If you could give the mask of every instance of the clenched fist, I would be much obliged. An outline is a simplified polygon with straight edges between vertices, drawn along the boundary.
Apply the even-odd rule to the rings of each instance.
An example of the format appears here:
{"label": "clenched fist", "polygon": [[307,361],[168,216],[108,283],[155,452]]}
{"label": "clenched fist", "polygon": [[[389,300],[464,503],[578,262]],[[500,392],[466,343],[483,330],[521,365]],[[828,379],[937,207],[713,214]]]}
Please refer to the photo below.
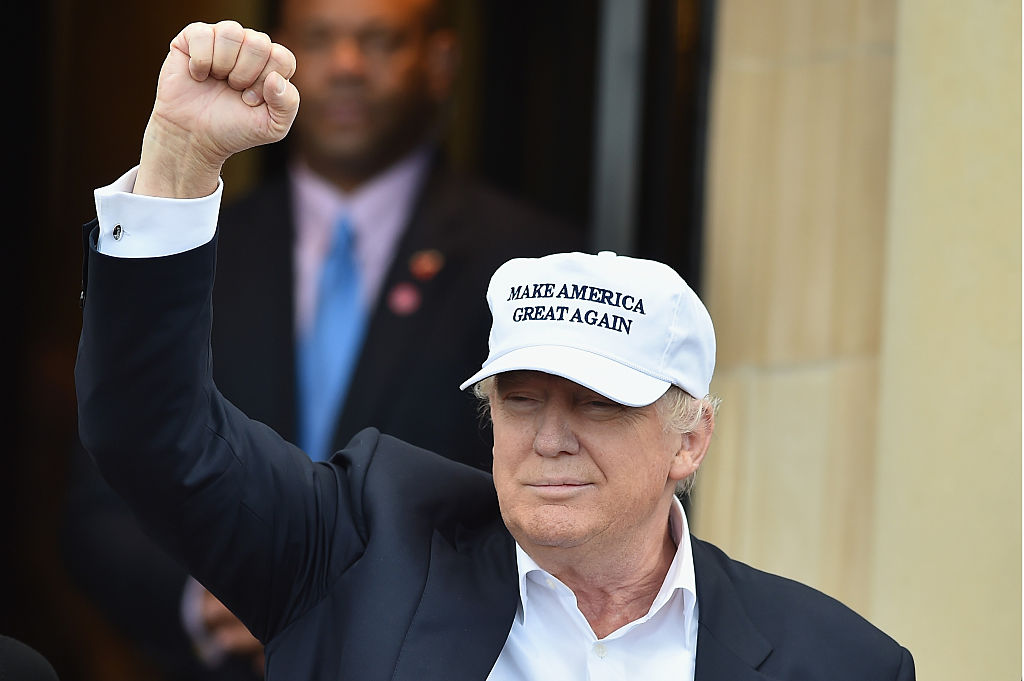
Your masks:
{"label": "clenched fist", "polygon": [[139,171],[134,190],[138,194],[183,198],[206,196],[214,191],[224,162],[233,154],[257,146],[282,140],[290,129],[299,105],[299,92],[289,81],[296,68],[294,56],[286,47],[272,42],[266,34],[244,28],[235,21],[223,21],[216,24],[192,23],[175,36],[160,72],[155,103],[144,137]]}

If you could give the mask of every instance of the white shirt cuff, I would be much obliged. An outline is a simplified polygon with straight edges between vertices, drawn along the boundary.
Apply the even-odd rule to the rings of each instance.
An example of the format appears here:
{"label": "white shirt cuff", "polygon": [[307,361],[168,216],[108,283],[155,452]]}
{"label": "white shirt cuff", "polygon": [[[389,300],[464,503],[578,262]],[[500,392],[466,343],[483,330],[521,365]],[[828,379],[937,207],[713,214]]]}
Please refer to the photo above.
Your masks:
{"label": "white shirt cuff", "polygon": [[217,189],[207,197],[184,199],[177,199],[137,195],[132,193],[138,170],[137,165],[113,183],[94,191],[99,228],[97,250],[104,255],[126,258],[144,258],[171,255],[190,250],[209,242],[215,235],[224,182],[219,177]]}

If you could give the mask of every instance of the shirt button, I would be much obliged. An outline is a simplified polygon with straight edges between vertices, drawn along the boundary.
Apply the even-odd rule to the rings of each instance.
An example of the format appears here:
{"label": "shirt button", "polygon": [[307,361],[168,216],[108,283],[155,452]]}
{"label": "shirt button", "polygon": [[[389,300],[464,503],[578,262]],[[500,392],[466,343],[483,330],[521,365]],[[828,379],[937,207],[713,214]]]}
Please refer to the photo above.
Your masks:
{"label": "shirt button", "polygon": [[607,651],[606,646],[602,643],[596,643],[593,648],[594,653],[600,658],[605,658]]}
{"label": "shirt button", "polygon": [[116,224],[113,229],[113,238],[116,240],[120,240],[123,235],[123,230],[121,224]]}

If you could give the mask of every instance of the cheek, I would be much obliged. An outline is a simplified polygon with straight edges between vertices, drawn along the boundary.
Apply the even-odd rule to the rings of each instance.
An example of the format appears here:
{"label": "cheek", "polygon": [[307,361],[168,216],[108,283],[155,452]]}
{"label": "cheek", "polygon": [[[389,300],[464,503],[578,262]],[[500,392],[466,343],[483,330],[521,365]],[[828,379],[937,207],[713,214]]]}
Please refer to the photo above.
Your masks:
{"label": "cheek", "polygon": [[492,474],[494,487],[498,497],[501,514],[507,522],[512,521],[511,510],[518,507],[522,490],[516,482],[518,471],[517,460],[500,449],[496,443],[492,464]]}
{"label": "cheek", "polygon": [[511,418],[507,414],[493,413],[492,420],[493,445],[492,456],[492,471],[496,488],[500,490],[502,486],[510,492],[515,490],[514,482],[533,455],[533,441],[530,427],[520,419]]}
{"label": "cheek", "polygon": [[634,498],[645,498],[649,496],[662,494],[673,471],[674,455],[680,444],[680,436],[639,431],[629,438],[621,441],[618,451],[622,454],[613,459],[609,457],[604,459],[604,466],[608,467],[607,474],[609,478],[618,480],[627,491],[623,491],[624,495]]}
{"label": "cheek", "polygon": [[420,105],[428,96],[428,79],[420,64],[397,58],[393,64],[381,65],[372,72],[367,73],[367,85],[377,100],[397,110],[409,109]]}
{"label": "cheek", "polygon": [[492,452],[493,458],[493,467],[496,473],[509,471],[515,467],[515,462],[521,458],[521,453],[526,445],[526,440],[523,436],[522,429],[516,429],[500,421],[492,421],[493,440],[494,444]]}

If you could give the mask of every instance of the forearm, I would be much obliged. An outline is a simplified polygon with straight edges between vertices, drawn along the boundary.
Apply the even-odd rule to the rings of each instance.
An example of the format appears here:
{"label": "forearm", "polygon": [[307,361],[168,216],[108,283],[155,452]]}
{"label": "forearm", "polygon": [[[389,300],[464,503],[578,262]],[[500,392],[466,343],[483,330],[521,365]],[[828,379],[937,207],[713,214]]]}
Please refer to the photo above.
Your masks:
{"label": "forearm", "polygon": [[137,489],[143,485],[159,485],[166,477],[180,479],[191,465],[201,432],[187,421],[207,408],[210,387],[208,337],[210,324],[209,295],[214,248],[214,243],[168,258],[133,259],[112,257],[89,248],[83,321],[76,373],[80,432],[84,446],[96,458],[103,474],[121,493],[139,497],[139,502],[158,501],[163,492]]}
{"label": "forearm", "polygon": [[[90,249],[80,345],[76,373],[81,439],[103,474],[161,545],[215,590],[243,584],[255,592],[268,587],[269,575],[244,566],[270,564],[274,549],[263,508],[249,514],[243,509],[257,506],[252,497],[269,496],[245,467],[244,439],[235,445],[224,434],[245,432],[246,420],[219,397],[210,377],[209,335],[212,316],[210,301],[216,241],[202,247],[168,257],[142,259],[114,258]],[[262,625],[267,612],[247,612],[252,623]]]}
{"label": "forearm", "polygon": [[[172,256],[142,259],[114,258],[89,249],[82,331],[76,373],[81,440],[110,484],[124,498],[159,542],[264,641],[314,602],[360,548],[356,531],[351,529],[349,491],[340,471],[317,465],[267,427],[249,419],[221,397],[211,379],[210,330],[212,322],[211,299],[216,239],[204,246]],[[327,541],[342,531],[352,542]]]}

